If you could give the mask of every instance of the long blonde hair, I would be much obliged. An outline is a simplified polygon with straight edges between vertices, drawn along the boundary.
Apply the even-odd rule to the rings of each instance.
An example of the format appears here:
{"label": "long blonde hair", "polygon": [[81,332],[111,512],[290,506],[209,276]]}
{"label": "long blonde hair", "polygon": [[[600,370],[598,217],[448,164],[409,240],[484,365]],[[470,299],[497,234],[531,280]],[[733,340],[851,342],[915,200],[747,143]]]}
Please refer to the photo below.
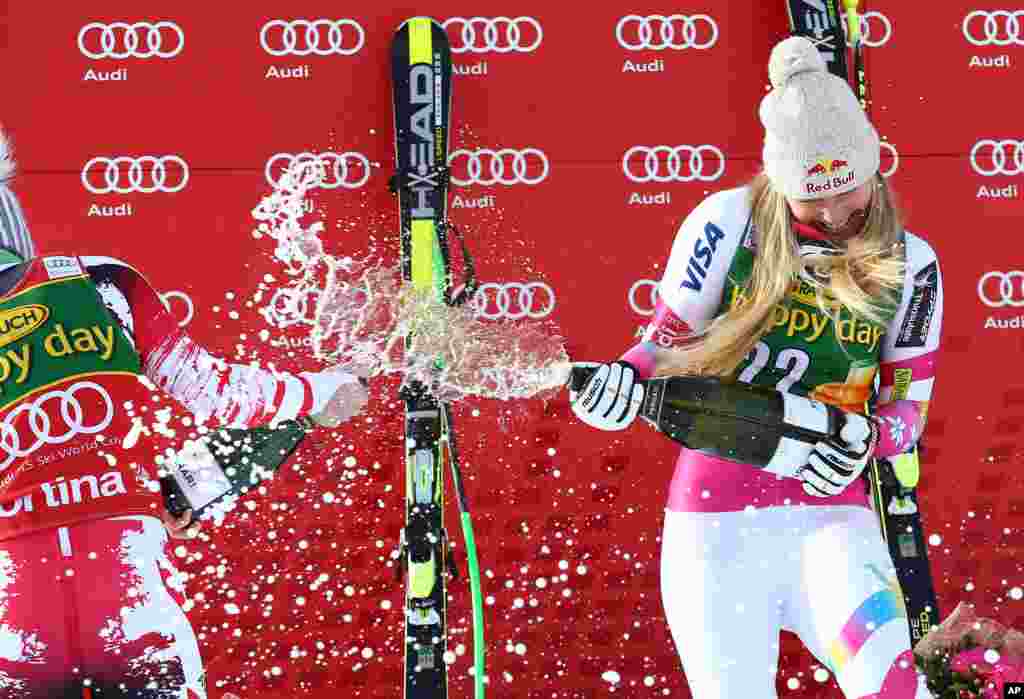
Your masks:
{"label": "long blonde hair", "polygon": [[905,256],[902,241],[902,219],[897,203],[884,178],[875,175],[873,194],[862,232],[845,242],[835,254],[801,257],[799,246],[791,225],[790,209],[784,196],[772,187],[763,171],[750,182],[750,199],[755,239],[755,256],[751,274],[743,290],[743,300],[717,317],[703,332],[696,333],[684,347],[659,351],[658,375],[693,374],[730,376],[759,341],[774,326],[776,305],[784,301],[794,282],[804,281],[814,288],[818,308],[836,323],[841,307],[855,315],[880,324],[887,323],[899,300],[905,273]]}

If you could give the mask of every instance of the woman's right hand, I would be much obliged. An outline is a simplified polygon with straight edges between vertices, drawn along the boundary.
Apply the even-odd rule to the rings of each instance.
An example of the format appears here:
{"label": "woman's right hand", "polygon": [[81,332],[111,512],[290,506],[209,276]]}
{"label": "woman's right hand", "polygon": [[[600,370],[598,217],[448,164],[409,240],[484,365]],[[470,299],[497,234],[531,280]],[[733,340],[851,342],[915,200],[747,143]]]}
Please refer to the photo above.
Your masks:
{"label": "woman's right hand", "polygon": [[363,376],[353,376],[352,381],[347,381],[339,386],[321,411],[310,415],[311,420],[322,427],[335,428],[360,413],[368,402],[368,382]]}
{"label": "woman's right hand", "polygon": [[601,365],[580,392],[570,399],[572,410],[581,421],[595,428],[608,431],[618,431],[627,428],[633,421],[639,412],[644,396],[644,389],[637,371],[628,363],[620,361]]}

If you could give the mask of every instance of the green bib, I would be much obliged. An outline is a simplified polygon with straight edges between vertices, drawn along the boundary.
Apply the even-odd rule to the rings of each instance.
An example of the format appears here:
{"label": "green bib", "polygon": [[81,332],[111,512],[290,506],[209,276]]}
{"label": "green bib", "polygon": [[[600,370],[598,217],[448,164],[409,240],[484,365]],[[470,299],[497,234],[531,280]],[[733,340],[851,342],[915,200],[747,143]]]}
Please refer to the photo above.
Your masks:
{"label": "green bib", "polygon": [[[818,308],[813,285],[796,279],[785,299],[774,308],[774,325],[736,370],[736,378],[741,381],[813,398],[862,412],[873,388],[885,326],[854,316],[846,308],[840,308],[835,322]],[[745,286],[752,272],[755,253],[751,246],[744,244],[739,247],[730,267],[719,312],[723,312],[743,302]]]}
{"label": "green bib", "polygon": [[0,302],[0,409],[4,409],[25,396],[57,383],[98,373],[141,373],[140,359],[120,325],[103,303],[90,278],[84,274],[49,280],[29,281]]}

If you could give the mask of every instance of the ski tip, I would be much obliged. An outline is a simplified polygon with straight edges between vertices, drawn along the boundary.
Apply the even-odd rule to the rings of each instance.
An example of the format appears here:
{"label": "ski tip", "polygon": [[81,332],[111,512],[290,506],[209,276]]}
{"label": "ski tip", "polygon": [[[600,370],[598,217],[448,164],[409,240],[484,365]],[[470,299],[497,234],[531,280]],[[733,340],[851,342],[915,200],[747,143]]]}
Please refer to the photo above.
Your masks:
{"label": "ski tip", "polygon": [[395,31],[400,31],[409,27],[410,24],[414,22],[421,22],[425,21],[439,28],[443,28],[440,22],[428,16],[414,16],[403,21]]}
{"label": "ski tip", "polygon": [[846,11],[847,29],[847,35],[850,42],[855,48],[859,45],[861,41],[860,20],[858,7],[859,5],[859,0],[843,0],[843,5]]}

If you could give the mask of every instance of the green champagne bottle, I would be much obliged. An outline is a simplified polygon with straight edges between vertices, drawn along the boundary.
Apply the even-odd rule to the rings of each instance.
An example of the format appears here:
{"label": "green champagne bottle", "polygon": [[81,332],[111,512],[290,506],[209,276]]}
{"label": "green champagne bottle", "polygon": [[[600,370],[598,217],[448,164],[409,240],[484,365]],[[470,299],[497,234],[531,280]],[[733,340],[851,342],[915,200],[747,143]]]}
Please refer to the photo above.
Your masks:
{"label": "green champagne bottle", "polygon": [[309,417],[283,421],[272,427],[267,426],[248,429],[218,429],[185,445],[164,468],[168,472],[159,479],[166,509],[176,517],[190,508],[195,519],[203,510],[231,494],[243,494],[277,471],[315,425]]}
{"label": "green champagne bottle", "polygon": [[[710,377],[674,376],[644,380],[644,396],[639,415],[659,431],[688,448],[783,475],[794,475],[796,470],[805,465],[815,443],[837,435],[848,422],[863,422],[867,434],[867,418],[812,399],[767,388]],[[590,366],[575,366],[569,381],[572,391],[581,392],[597,368]]]}

